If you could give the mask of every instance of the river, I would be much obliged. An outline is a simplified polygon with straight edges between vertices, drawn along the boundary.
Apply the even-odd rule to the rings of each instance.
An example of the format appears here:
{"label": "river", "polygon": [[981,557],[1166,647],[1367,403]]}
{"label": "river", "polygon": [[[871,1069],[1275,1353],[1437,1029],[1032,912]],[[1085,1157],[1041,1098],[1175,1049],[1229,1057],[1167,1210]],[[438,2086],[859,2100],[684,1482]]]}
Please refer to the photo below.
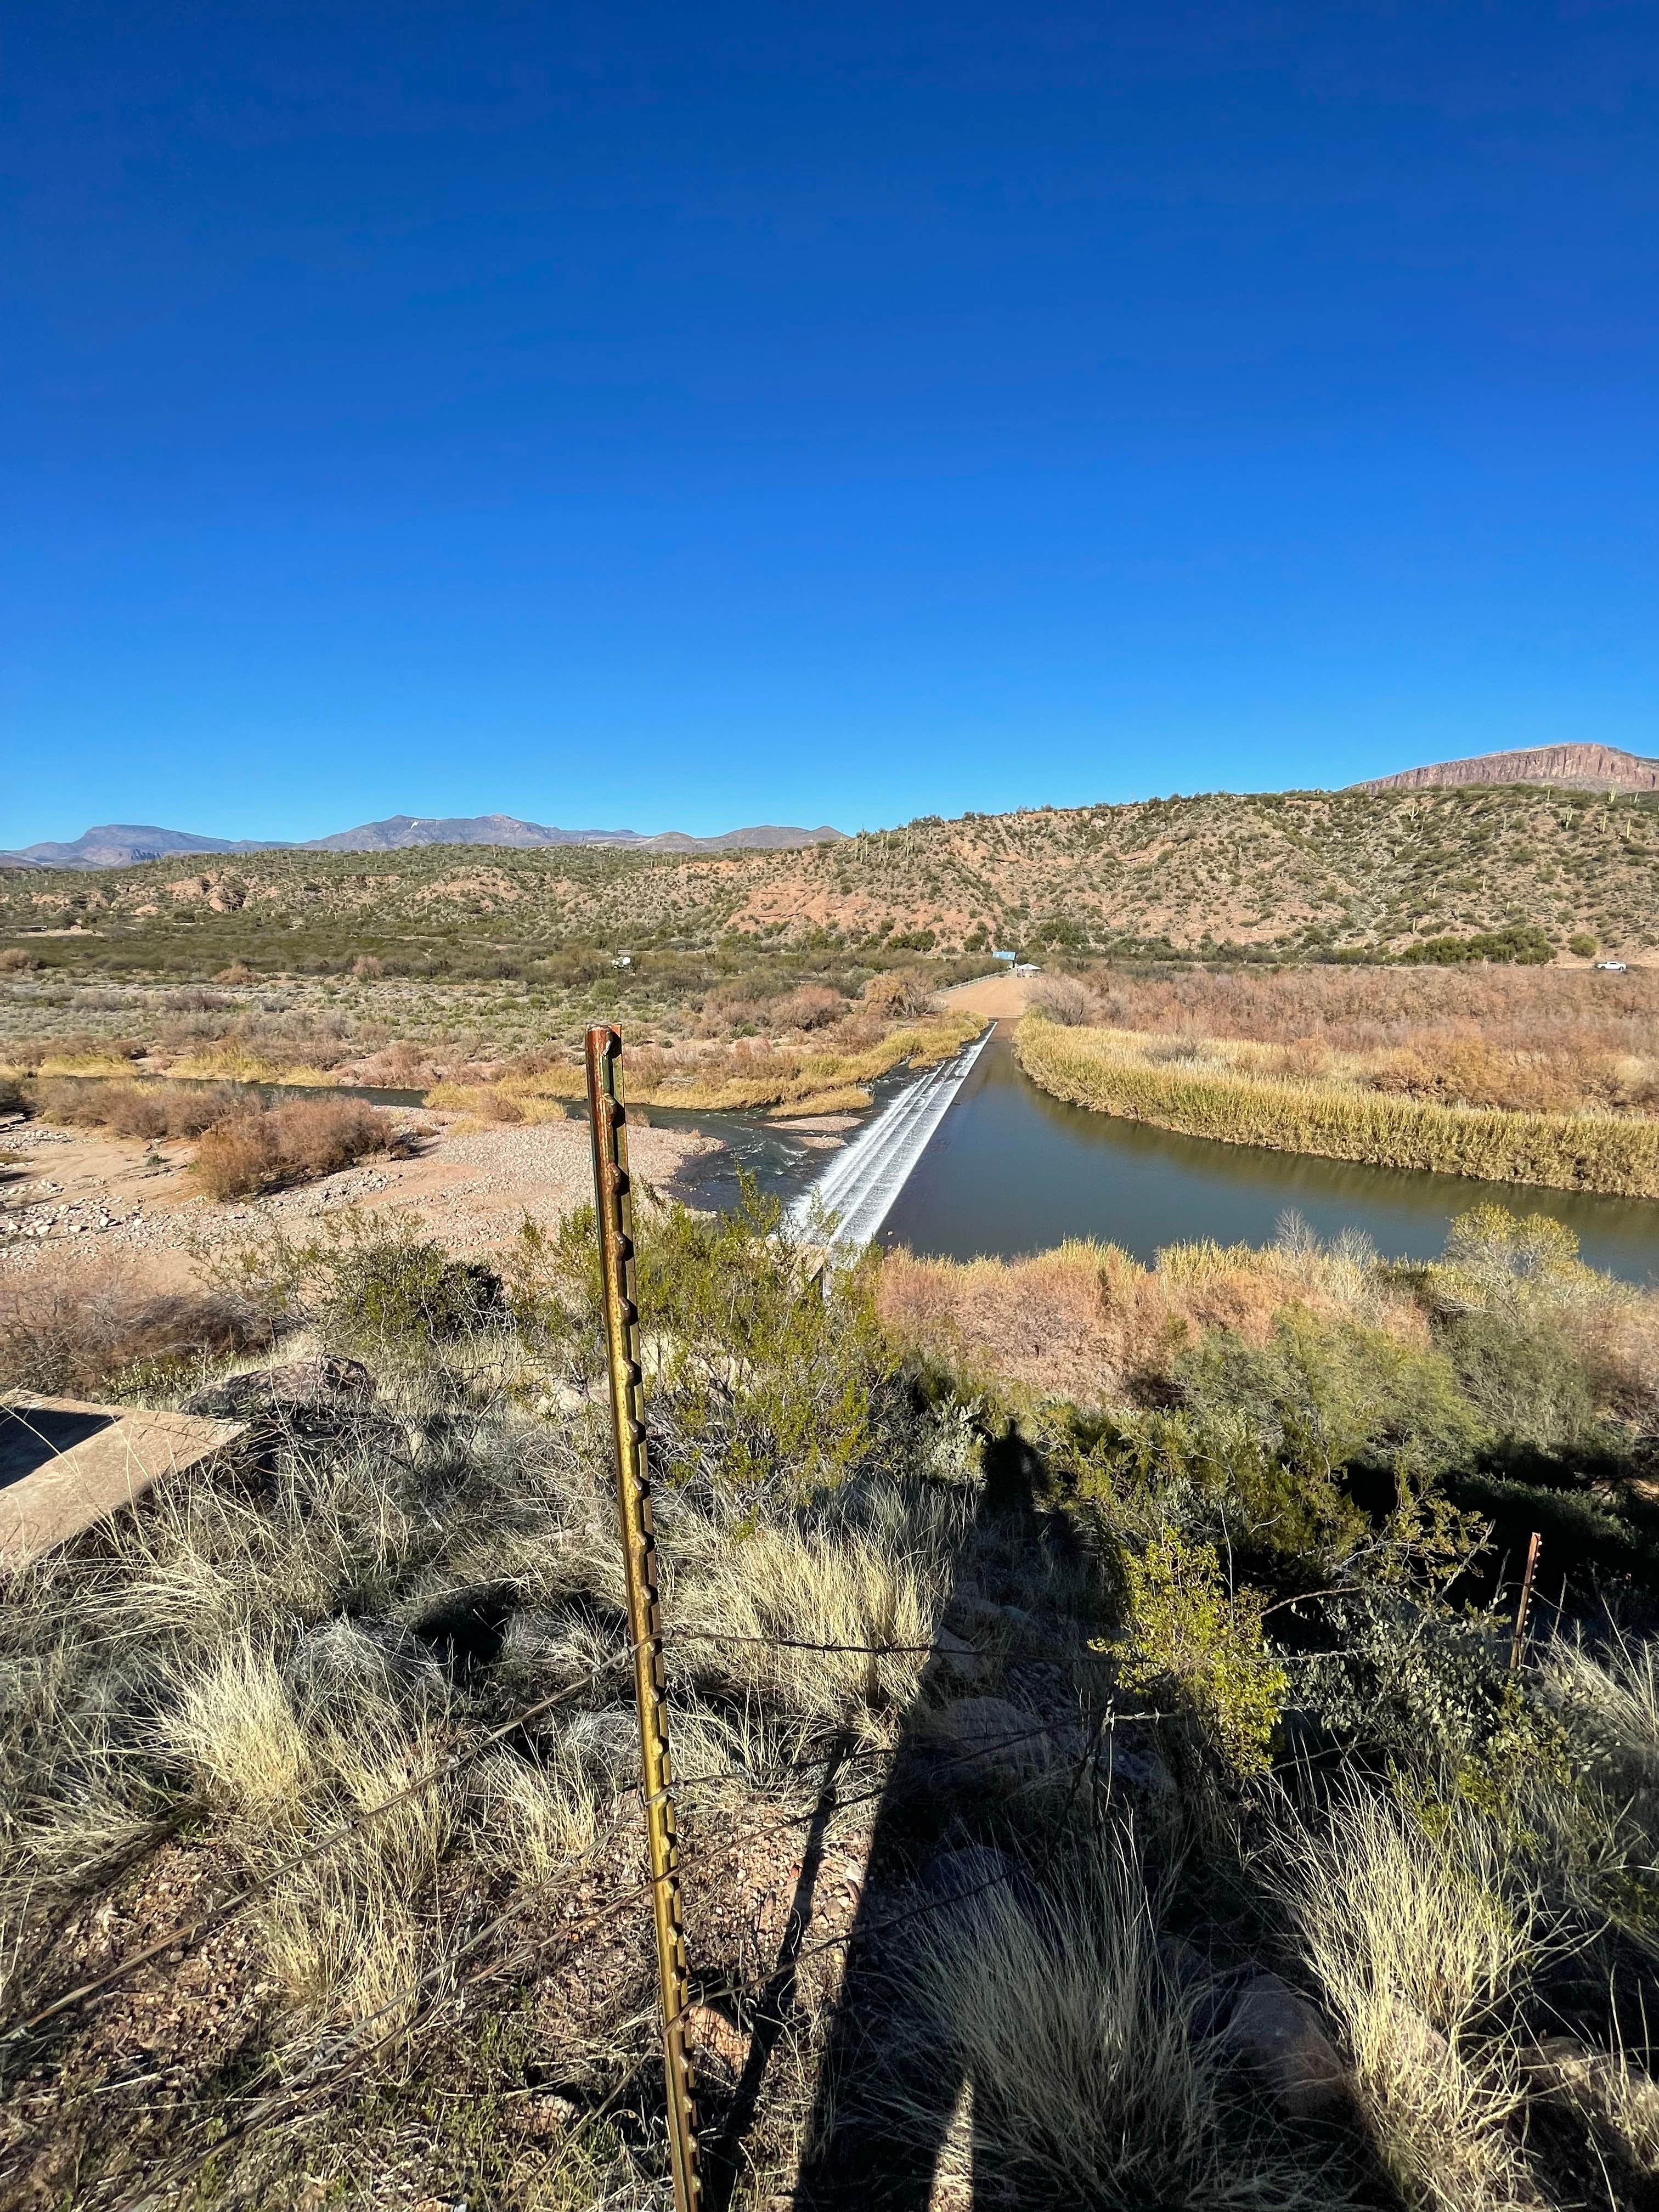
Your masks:
{"label": "river", "polygon": [[[877,1108],[841,1150],[818,1151],[806,1134],[760,1115],[647,1106],[639,1116],[665,1127],[702,1129],[723,1146],[689,1164],[683,1184],[692,1202],[723,1207],[737,1200],[739,1168],[805,1221],[815,1193],[842,1218],[844,1233],[937,1257],[1017,1256],[1079,1236],[1115,1243],[1145,1262],[1164,1244],[1204,1238],[1260,1245],[1274,1240],[1282,1214],[1294,1208],[1322,1238],[1356,1225],[1389,1258],[1436,1257],[1453,1215],[1481,1202],[1549,1214],[1573,1230],[1589,1263],[1635,1283],[1659,1279],[1659,1203],[1371,1167],[1189,1138],[1069,1105],[1036,1087],[1018,1067],[1007,1029],[996,1030],[952,1065],[913,1079],[899,1071],[877,1085]],[[309,1088],[237,1085],[273,1097],[353,1095],[383,1105],[418,1106],[422,1093],[353,1086]]]}
{"label": "river", "polygon": [[1382,1169],[1188,1138],[1067,1104],[1039,1090],[1018,1069],[1006,1031],[998,1031],[979,1055],[880,1224],[878,1241],[935,1257],[1018,1256],[1078,1236],[1113,1242],[1145,1262],[1164,1244],[1201,1238],[1260,1244],[1273,1242],[1284,1212],[1294,1208],[1322,1238],[1354,1224],[1388,1257],[1429,1258],[1440,1253],[1450,1218],[1474,1205],[1492,1202],[1559,1218],[1578,1235],[1582,1255],[1594,1266],[1638,1283],[1659,1275],[1659,1203]]}

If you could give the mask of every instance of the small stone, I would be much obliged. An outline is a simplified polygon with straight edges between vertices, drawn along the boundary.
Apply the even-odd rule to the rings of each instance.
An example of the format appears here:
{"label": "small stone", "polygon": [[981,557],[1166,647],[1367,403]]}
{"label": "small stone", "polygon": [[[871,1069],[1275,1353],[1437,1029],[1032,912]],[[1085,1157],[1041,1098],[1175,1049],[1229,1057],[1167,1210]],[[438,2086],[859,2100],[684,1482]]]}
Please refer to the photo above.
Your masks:
{"label": "small stone", "polygon": [[1328,2116],[1348,2100],[1348,2075],[1316,2009],[1275,1974],[1261,1972],[1245,1984],[1234,2005],[1223,2037],[1256,2075],[1269,2095],[1291,2118],[1312,2118]]}
{"label": "small stone", "polygon": [[711,2061],[720,2074],[734,2082],[749,2057],[750,2035],[712,2005],[699,2001],[687,2007],[682,2017],[687,2039],[696,2056],[706,2064]]}

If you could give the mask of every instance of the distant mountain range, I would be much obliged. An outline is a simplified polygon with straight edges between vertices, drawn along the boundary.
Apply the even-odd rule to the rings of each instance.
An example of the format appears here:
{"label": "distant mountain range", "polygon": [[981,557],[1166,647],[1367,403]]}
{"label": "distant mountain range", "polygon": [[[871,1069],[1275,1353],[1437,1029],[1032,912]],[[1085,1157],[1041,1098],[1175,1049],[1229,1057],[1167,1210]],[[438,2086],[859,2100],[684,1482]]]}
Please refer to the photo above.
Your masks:
{"label": "distant mountain range", "polygon": [[307,842],[219,839],[149,825],[111,824],[96,826],[70,842],[40,842],[14,852],[0,852],[0,865],[94,870],[130,866],[153,860],[203,854],[232,854],[268,850],[381,852],[436,844],[469,844],[526,848],[578,845],[651,848],[684,853],[789,848],[838,842],[845,834],[828,825],[808,829],[766,824],[743,828],[710,838],[699,838],[675,830],[648,836],[629,830],[566,830],[498,814],[475,817],[417,817],[398,815]]}
{"label": "distant mountain range", "polygon": [[1357,784],[1351,788],[1371,793],[1473,784],[1547,784],[1574,788],[1622,792],[1659,792],[1659,762],[1596,743],[1568,743],[1530,749],[1508,750],[1413,769]]}

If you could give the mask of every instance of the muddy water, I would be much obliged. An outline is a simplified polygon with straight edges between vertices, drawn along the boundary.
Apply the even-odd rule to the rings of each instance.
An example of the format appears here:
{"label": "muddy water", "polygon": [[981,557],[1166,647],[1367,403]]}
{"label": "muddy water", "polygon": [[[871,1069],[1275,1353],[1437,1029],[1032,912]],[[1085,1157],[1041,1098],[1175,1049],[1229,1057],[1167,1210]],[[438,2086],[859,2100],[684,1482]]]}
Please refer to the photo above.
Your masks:
{"label": "muddy water", "polygon": [[1016,1256],[1079,1236],[1113,1241],[1145,1261],[1163,1244],[1202,1237],[1258,1244],[1273,1241],[1281,1213],[1294,1207],[1322,1237],[1355,1224],[1389,1257],[1428,1258],[1439,1254],[1451,1216],[1477,1203],[1500,1203],[1519,1212],[1544,1212],[1572,1228],[1589,1263],[1635,1282],[1659,1279],[1659,1204],[1368,1167],[1187,1138],[1068,1105],[1040,1091],[1018,1068],[1006,1034],[1000,1031],[980,1058],[884,1220],[879,1239],[936,1257]]}

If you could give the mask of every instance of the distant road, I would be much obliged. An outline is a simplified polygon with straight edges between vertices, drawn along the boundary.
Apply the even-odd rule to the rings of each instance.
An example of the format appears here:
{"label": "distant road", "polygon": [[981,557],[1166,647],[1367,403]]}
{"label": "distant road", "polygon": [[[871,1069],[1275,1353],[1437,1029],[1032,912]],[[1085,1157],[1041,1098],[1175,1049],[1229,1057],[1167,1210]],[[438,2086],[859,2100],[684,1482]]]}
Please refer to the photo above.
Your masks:
{"label": "distant road", "polygon": [[939,994],[942,1004],[951,1010],[959,1010],[998,1021],[1016,1021],[1026,1012],[1032,989],[1040,977],[1017,977],[1005,971],[950,988]]}

